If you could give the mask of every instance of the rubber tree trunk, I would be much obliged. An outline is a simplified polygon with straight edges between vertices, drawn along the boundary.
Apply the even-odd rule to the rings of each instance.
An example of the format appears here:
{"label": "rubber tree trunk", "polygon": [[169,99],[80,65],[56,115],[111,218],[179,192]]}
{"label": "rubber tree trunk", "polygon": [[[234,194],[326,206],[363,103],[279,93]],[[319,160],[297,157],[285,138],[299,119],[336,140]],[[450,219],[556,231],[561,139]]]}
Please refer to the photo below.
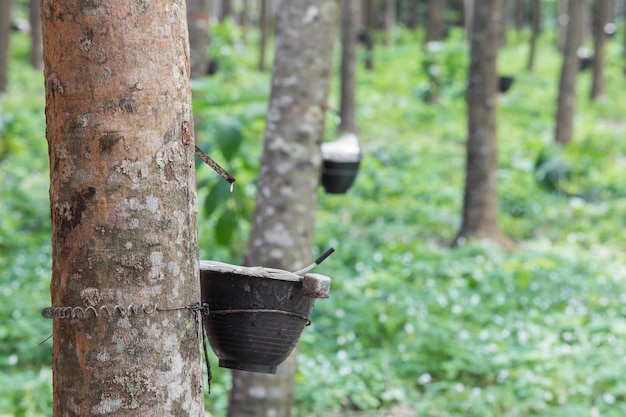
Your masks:
{"label": "rubber tree trunk", "polygon": [[363,32],[363,42],[366,50],[365,65],[365,69],[372,72],[374,68],[374,50],[375,46],[373,32],[375,28],[377,11],[376,2],[373,0],[364,0],[364,10],[363,12],[365,24],[365,29]]}
{"label": "rubber tree trunk", "polygon": [[[568,11],[568,6],[569,0],[557,0],[557,19],[558,29],[557,44],[557,48],[559,52],[564,52],[567,36],[567,29],[570,18]],[[586,1],[580,1],[580,3],[586,3]]]}
{"label": "rubber tree trunk", "polygon": [[200,300],[194,161],[193,124],[189,83],[189,53],[184,0],[137,1],[110,0],[106,1],[42,1],[47,134],[50,163],[50,198],[52,222],[52,266],[51,295],[53,307],[71,307],[77,318],[54,318],[53,332],[53,416],[204,416],[201,352],[201,323],[198,315],[186,307]]}
{"label": "rubber tree trunk", "polygon": [[426,29],[425,42],[435,41],[439,41],[443,39],[444,29],[444,18],[447,0],[428,0],[428,11],[426,25]]}
{"label": "rubber tree trunk", "polygon": [[577,52],[582,40],[583,28],[584,8],[588,5],[582,1],[570,1],[568,10],[569,20],[567,28],[567,34],[563,57],[562,67],[560,75],[559,90],[557,102],[555,141],[560,144],[567,144],[572,140],[573,132],[573,127],[576,99],[576,81],[579,70],[579,60]]}
{"label": "rubber tree trunk", "polygon": [[[625,63],[624,65],[623,72],[626,76],[626,31],[625,29],[622,35],[622,56]],[[626,21],[626,7],[624,7],[622,11],[622,20]]]}
{"label": "rubber tree trunk", "polygon": [[592,80],[592,86],[590,94],[592,101],[605,94],[605,78],[604,74],[605,60],[605,44],[606,37],[605,26],[609,21],[609,11],[612,0],[596,0],[595,4],[594,23],[593,27],[594,47],[593,69]]}
{"label": "rubber tree trunk", "polygon": [[384,23],[384,30],[385,34],[384,37],[384,42],[386,46],[390,44],[392,40],[393,32],[394,27],[396,23],[396,0],[385,0]]}
{"label": "rubber tree trunk", "polygon": [[258,70],[261,72],[264,72],[266,68],[266,49],[268,34],[268,26],[267,22],[268,18],[268,0],[260,0],[259,20],[258,21],[259,29],[260,33],[259,56]]}
{"label": "rubber tree trunk", "polygon": [[471,39],[473,21],[474,19],[474,6],[475,0],[463,0],[463,9],[464,25],[467,39]]}
{"label": "rubber tree trunk", "polygon": [[513,242],[501,232],[498,222],[497,165],[497,142],[496,129],[497,107],[497,82],[496,65],[501,21],[501,0],[484,0],[476,3],[473,13],[474,20],[471,41],[471,51],[467,101],[468,113],[468,128],[466,178],[463,211],[463,219],[461,229],[453,244],[459,244],[469,238],[488,239],[508,248],[513,247]]}
{"label": "rubber tree trunk", "polygon": [[541,0],[532,0],[532,4],[531,15],[532,21],[529,57],[528,60],[528,70],[533,72],[535,68],[535,60],[536,56],[537,42],[541,29]]}
{"label": "rubber tree trunk", "polygon": [[240,22],[242,33],[242,40],[244,44],[248,42],[248,35],[250,27],[250,0],[242,0],[242,3],[240,15]]}
{"label": "rubber tree trunk", "polygon": [[211,14],[211,0],[186,0],[188,29],[189,33],[191,78],[194,79],[200,78],[206,75],[208,64],[207,55],[209,36],[209,18]]}
{"label": "rubber tree trunk", "polygon": [[523,28],[525,16],[525,0],[514,0],[514,17],[515,27],[518,32]]}
{"label": "rubber tree trunk", "polygon": [[[272,78],[272,89],[266,123],[265,142],[257,188],[256,204],[249,244],[244,259],[247,266],[259,265],[295,271],[311,262],[312,235],[321,163],[321,147],[330,81],[332,55],[338,29],[339,0],[294,0],[282,2],[278,13],[275,60]],[[284,365],[279,366],[277,375],[258,374],[242,371],[233,371],[233,386],[231,391],[228,415],[234,417],[285,417],[290,415],[292,407],[296,358],[293,353]]]}
{"label": "rubber tree trunk", "polygon": [[43,68],[43,57],[41,27],[41,17],[40,13],[39,0],[29,0],[28,6],[29,8],[29,20],[31,31],[30,35],[31,37],[31,45],[30,62],[33,67],[40,70]]}
{"label": "rubber tree trunk", "polygon": [[9,42],[11,27],[11,22],[12,0],[3,0],[0,4],[0,93],[7,92],[8,76],[9,50]]}
{"label": "rubber tree trunk", "polygon": [[341,65],[340,123],[339,129],[340,133],[357,133],[356,118],[356,63],[358,40],[358,35],[360,30],[361,12],[360,8],[361,0],[343,0],[342,6],[341,29],[341,42],[342,46]]}
{"label": "rubber tree trunk", "polygon": [[233,13],[233,9],[232,0],[221,0],[220,18],[219,19],[220,21],[224,21],[227,17],[232,17]]}
{"label": "rubber tree trunk", "polygon": [[404,15],[404,22],[409,29],[413,31],[417,29],[419,21],[418,17],[419,7],[420,0],[406,0],[404,4],[405,4]]}

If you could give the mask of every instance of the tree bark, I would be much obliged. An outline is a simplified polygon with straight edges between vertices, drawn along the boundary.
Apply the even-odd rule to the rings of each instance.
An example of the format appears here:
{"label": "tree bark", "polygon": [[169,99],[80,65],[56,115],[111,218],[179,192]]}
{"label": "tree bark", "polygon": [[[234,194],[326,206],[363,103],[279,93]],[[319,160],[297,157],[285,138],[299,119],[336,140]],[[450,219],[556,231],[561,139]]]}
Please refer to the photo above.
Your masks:
{"label": "tree bark", "polygon": [[183,0],[109,1],[41,1],[44,48],[47,135],[50,161],[50,192],[53,255],[51,293],[53,307],[76,307],[72,312],[86,311],[75,318],[55,318],[53,328],[53,416],[204,416],[201,352],[201,321],[187,306],[200,300],[194,161],[193,127],[185,4]]}
{"label": "tree bark", "polygon": [[233,13],[232,0],[221,0],[220,18],[219,19],[220,21],[224,21],[227,17],[232,17]]}
{"label": "tree bark", "polygon": [[260,0],[259,23],[260,36],[259,55],[259,61],[258,68],[260,72],[264,72],[266,68],[266,49],[268,34],[267,16],[268,12],[267,4],[268,0]]}
{"label": "tree bark", "polygon": [[464,14],[464,22],[466,33],[467,39],[471,39],[472,35],[473,24],[474,18],[474,6],[475,0],[463,0]]}
{"label": "tree bark", "polygon": [[[622,56],[625,62],[626,62],[626,30],[622,31],[624,32],[622,36]],[[624,7],[622,13],[622,18],[625,22],[626,20],[626,7]],[[623,73],[626,75],[626,65],[624,65]]]}
{"label": "tree bark", "polygon": [[340,109],[340,124],[339,129],[340,133],[357,133],[356,120],[355,98],[356,94],[356,63],[358,34],[360,30],[360,0],[343,0],[341,33],[342,41],[341,80]]}
{"label": "tree bark", "polygon": [[[567,36],[567,29],[570,18],[568,11],[568,6],[569,0],[557,0],[557,21],[558,27],[557,44],[557,48],[559,52],[564,52]],[[582,3],[586,3],[586,1],[579,1]]]}
{"label": "tree bark", "polygon": [[577,52],[582,40],[584,9],[586,6],[586,2],[580,1],[570,1],[568,10],[569,20],[567,28],[567,35],[560,78],[557,105],[556,124],[555,141],[560,144],[567,144],[572,140],[573,130],[573,123],[576,99],[576,81],[579,70],[579,60]]}
{"label": "tree bark", "polygon": [[242,40],[244,44],[247,43],[250,24],[250,4],[249,0],[242,0],[242,9],[240,15],[240,19],[242,31]]}
{"label": "tree bark", "polygon": [[11,22],[12,0],[3,0],[0,4],[0,93],[3,93],[7,91],[8,77],[9,50],[9,43],[11,27]]}
{"label": "tree bark", "polygon": [[497,138],[496,134],[497,100],[496,66],[501,15],[501,0],[485,0],[475,4],[471,43],[471,53],[467,104],[468,110],[468,127],[466,181],[464,199],[462,228],[452,245],[458,244],[470,237],[491,240],[508,248],[513,248],[513,242],[501,232],[498,223],[497,162]]}
{"label": "tree bark", "polygon": [[533,72],[535,68],[535,63],[537,40],[541,30],[541,0],[532,0],[532,30],[530,42],[530,50],[529,54],[528,67],[529,71]]}
{"label": "tree bark", "polygon": [[384,26],[385,35],[384,38],[385,45],[390,45],[392,38],[392,34],[396,21],[396,0],[385,0]]}
{"label": "tree bark", "polygon": [[189,34],[191,78],[194,79],[200,78],[206,75],[208,66],[207,53],[209,37],[209,18],[211,14],[211,0],[186,0],[187,12],[187,21]]}
{"label": "tree bark", "polygon": [[376,4],[374,0],[365,0],[364,7],[364,13],[365,27],[363,33],[363,42],[366,49],[365,69],[372,72],[374,68],[374,40],[372,34],[375,26],[376,14]]}
{"label": "tree bark", "polygon": [[41,22],[41,17],[40,13],[39,0],[29,0],[29,22],[31,30],[30,37],[31,35],[31,45],[30,62],[33,68],[40,70],[43,68],[43,52],[42,45]]}
{"label": "tree bark", "polygon": [[594,100],[605,94],[605,79],[604,75],[605,59],[605,41],[606,39],[605,26],[609,21],[610,0],[596,0],[595,5],[594,24],[593,28],[594,44],[594,51],[591,96],[591,99]]}
{"label": "tree bark", "polygon": [[428,0],[428,10],[426,26],[425,42],[438,41],[443,40],[444,28],[444,18],[446,7],[446,0]]}
{"label": "tree bark", "polygon": [[[338,28],[339,0],[296,0],[281,3],[277,22],[276,51],[261,170],[258,182],[256,204],[249,244],[244,259],[247,266],[259,265],[295,271],[311,262],[312,235],[321,163],[321,147],[329,89],[333,48]],[[233,386],[231,391],[228,415],[234,417],[285,417],[290,415],[292,403],[295,372],[295,353],[281,367],[276,375],[260,375],[242,371],[233,371]]]}
{"label": "tree bark", "polygon": [[516,31],[521,31],[523,27],[524,23],[524,18],[525,14],[524,12],[525,0],[515,0],[514,3],[514,19]]}
{"label": "tree bark", "polygon": [[404,22],[410,30],[416,30],[418,26],[419,21],[418,16],[419,6],[420,0],[406,0],[404,4],[406,9],[404,10],[405,16]]}

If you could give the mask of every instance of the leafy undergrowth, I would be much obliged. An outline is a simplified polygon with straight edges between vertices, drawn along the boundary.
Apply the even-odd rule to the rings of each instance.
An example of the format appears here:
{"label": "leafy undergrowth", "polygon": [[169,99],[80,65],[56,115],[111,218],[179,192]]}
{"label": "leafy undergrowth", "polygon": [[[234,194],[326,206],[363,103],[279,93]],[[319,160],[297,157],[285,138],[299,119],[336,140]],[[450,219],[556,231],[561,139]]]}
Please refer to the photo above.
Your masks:
{"label": "leafy undergrowth", "polygon": [[[448,41],[424,51],[412,34],[398,30],[395,46],[376,50],[376,71],[368,73],[359,67],[358,120],[364,155],[357,181],[346,195],[328,195],[320,189],[315,241],[317,255],[332,245],[338,250],[316,270],[333,278],[331,299],[317,301],[310,326],[302,333],[294,416],[303,417],[388,409],[402,404],[421,416],[623,416],[626,412],[626,379],[621,371],[626,358],[626,218],[626,187],[623,180],[626,161],[624,85],[618,41],[609,43],[607,65],[607,96],[592,104],[587,98],[591,78],[581,72],[574,142],[563,150],[552,146],[559,61],[550,30],[541,39],[535,74],[525,71],[528,33],[512,34],[500,57],[500,73],[516,75],[512,90],[500,96],[498,125],[500,153],[499,191],[502,229],[519,243],[510,253],[486,242],[470,241],[455,249],[447,248],[461,224],[466,127],[464,99],[468,50],[460,32],[453,31]],[[49,303],[50,234],[42,76],[26,67],[26,38],[14,35],[10,93],[0,101],[0,288],[3,323],[0,329],[0,416],[41,416],[50,415],[50,342],[37,346],[50,332],[50,323],[39,316],[40,309]],[[234,44],[223,27],[223,53],[241,65],[226,62],[224,73],[194,84],[199,145],[239,178],[231,196],[208,168],[198,166],[202,257],[236,262],[242,254],[254,201],[254,183],[262,141],[269,75],[254,74],[252,59],[239,59],[246,49]],[[215,376],[207,407],[214,416],[224,416],[230,380],[228,371],[212,367]],[[567,175],[553,175],[548,166],[566,167]],[[333,139],[335,127],[329,117],[327,140]],[[216,197],[229,199],[220,207],[212,203]],[[548,158],[559,163],[541,165]]]}
{"label": "leafy undergrowth", "polygon": [[[512,90],[500,96],[498,121],[500,154],[499,187],[502,229],[519,243],[516,251],[508,252],[485,242],[468,242],[457,250],[446,247],[459,229],[462,204],[465,126],[464,73],[459,80],[448,80],[435,105],[423,102],[430,96],[415,94],[427,80],[417,64],[424,54],[413,45],[380,52],[384,64],[373,73],[360,72],[359,120],[365,155],[355,186],[345,195],[321,195],[317,226],[318,250],[334,244],[338,252],[319,268],[333,277],[331,299],[316,302],[312,327],[304,332],[301,347],[296,416],[307,416],[387,408],[395,404],[408,405],[418,416],[622,416],[626,411],[626,379],[621,372],[626,351],[626,238],[624,234],[626,202],[623,178],[626,152],[624,141],[621,59],[607,60],[608,95],[595,104],[587,99],[591,78],[586,72],[579,77],[579,97],[574,142],[563,150],[552,147],[559,61],[544,38],[535,73],[525,72],[527,44],[514,36],[500,55],[499,72],[517,76]],[[537,160],[543,152],[568,167],[569,175],[550,185],[539,177]],[[448,55],[447,62],[463,63],[462,46],[451,41],[437,50]],[[620,48],[610,43],[608,52],[617,58]]]}

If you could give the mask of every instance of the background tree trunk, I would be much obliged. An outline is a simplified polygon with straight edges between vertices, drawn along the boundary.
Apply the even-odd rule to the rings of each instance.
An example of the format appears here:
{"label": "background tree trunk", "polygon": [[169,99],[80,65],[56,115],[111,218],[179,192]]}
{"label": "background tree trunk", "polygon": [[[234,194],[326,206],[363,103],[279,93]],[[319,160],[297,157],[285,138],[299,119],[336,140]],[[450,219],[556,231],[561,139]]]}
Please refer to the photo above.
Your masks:
{"label": "background tree trunk", "polygon": [[249,0],[242,0],[241,10],[240,15],[240,23],[242,31],[242,40],[244,44],[247,43],[250,25],[250,4]]}
{"label": "background tree trunk", "polygon": [[3,0],[0,4],[0,93],[7,92],[8,74],[9,48],[10,32],[11,30],[12,0]]}
{"label": "background tree trunk", "polygon": [[556,125],[555,142],[562,144],[567,144],[572,140],[573,130],[573,121],[575,109],[576,97],[576,81],[579,70],[579,60],[577,52],[582,40],[584,9],[588,5],[584,1],[570,1],[568,10],[569,20],[559,85],[559,91],[557,103]]}
{"label": "background tree trunk", "polygon": [[186,0],[187,10],[187,21],[189,34],[191,73],[191,79],[201,78],[207,74],[208,61],[207,55],[209,36],[209,18],[211,15],[211,0]]}
{"label": "background tree trunk", "polygon": [[221,5],[219,19],[220,21],[224,21],[226,18],[231,17],[233,13],[232,0],[221,0]]}
{"label": "background tree trunk", "polygon": [[435,41],[439,41],[443,39],[444,29],[444,18],[446,7],[446,0],[428,0],[428,11],[426,25],[426,29],[425,42]]}
{"label": "background tree trunk", "polygon": [[[46,100],[46,116],[50,163],[50,198],[52,221],[52,269],[51,292],[53,306],[92,307],[101,314],[74,319],[55,319],[53,326],[53,417],[95,415],[120,416],[204,416],[201,352],[201,322],[189,309],[154,311],[155,305],[162,309],[187,306],[200,300],[193,139],[187,132],[193,132],[185,3],[181,0],[124,1],[112,0],[105,2],[42,2]],[[113,308],[136,306],[137,310],[125,315]]]}
{"label": "background tree trunk", "polygon": [[365,69],[372,72],[374,68],[374,42],[373,33],[375,25],[376,15],[376,4],[374,0],[365,0],[364,11],[365,28],[362,32],[362,41],[366,49]]}
{"label": "background tree trunk", "polygon": [[[570,19],[568,11],[568,6],[569,0],[557,0],[557,22],[558,26],[557,43],[557,47],[559,52],[564,52],[567,35],[567,29],[568,23]],[[586,1],[581,1],[581,3],[586,3]]]}
{"label": "background tree trunk", "polygon": [[515,27],[518,32],[521,31],[524,25],[525,11],[525,0],[514,0],[514,19]]}
{"label": "background tree trunk", "polygon": [[[625,62],[626,63],[626,30],[624,30],[622,36],[622,56]],[[626,22],[626,5],[623,5],[622,12],[622,20]],[[623,71],[625,75],[626,73],[626,64],[625,63]]]}
{"label": "background tree trunk", "polygon": [[464,24],[466,32],[466,37],[470,40],[472,36],[472,32],[474,17],[474,6],[475,0],[463,0],[464,14]]}
{"label": "background tree trunk", "polygon": [[[312,236],[321,161],[321,147],[330,81],[332,54],[338,28],[339,0],[284,1],[279,8],[276,38],[276,52],[261,171],[258,182],[256,205],[249,244],[245,256],[245,264],[250,266],[259,265],[295,271],[311,262]],[[280,366],[277,375],[255,374],[243,371],[233,371],[233,386],[231,391],[228,415],[234,417],[285,417],[290,415],[293,397],[296,358],[293,353],[287,363]]]}
{"label": "background tree trunk", "polygon": [[342,44],[341,77],[340,112],[340,118],[341,120],[339,129],[340,133],[357,133],[356,122],[355,96],[356,94],[356,63],[358,34],[360,30],[360,0],[343,0],[341,28]]}
{"label": "background tree trunk", "polygon": [[457,244],[470,237],[492,240],[508,248],[513,247],[513,242],[501,232],[498,223],[497,166],[497,139],[496,132],[497,100],[496,65],[501,21],[501,0],[484,0],[476,3],[471,41],[471,56],[468,83],[468,129],[467,152],[466,181],[464,199],[462,227],[453,244]]}
{"label": "background tree trunk", "polygon": [[535,67],[536,48],[537,42],[541,29],[541,0],[532,0],[532,30],[530,44],[530,50],[529,54],[528,67],[529,71],[534,71]]}
{"label": "background tree trunk", "polygon": [[30,35],[31,37],[31,45],[30,62],[33,67],[40,70],[43,68],[43,52],[42,45],[41,22],[41,17],[40,13],[39,0],[29,0],[29,20],[31,31]]}
{"label": "background tree trunk", "polygon": [[594,100],[605,93],[605,79],[604,75],[605,57],[605,41],[606,39],[605,26],[609,21],[609,12],[611,0],[596,0],[595,7],[593,31],[594,41],[594,51],[591,96],[591,99]]}
{"label": "background tree trunk", "polygon": [[405,4],[405,9],[403,12],[405,15],[404,23],[406,24],[408,28],[412,30],[416,30],[418,26],[419,22],[418,16],[419,10],[420,0],[407,0],[403,3]]}
{"label": "background tree trunk", "polygon": [[385,45],[389,45],[392,40],[392,34],[394,27],[396,23],[396,0],[385,0],[384,23],[384,27],[385,35],[384,37]]}
{"label": "background tree trunk", "polygon": [[268,33],[267,16],[268,12],[267,1],[269,0],[260,0],[260,4],[259,19],[258,23],[260,32],[259,60],[258,68],[260,72],[264,72],[266,68],[266,49]]}

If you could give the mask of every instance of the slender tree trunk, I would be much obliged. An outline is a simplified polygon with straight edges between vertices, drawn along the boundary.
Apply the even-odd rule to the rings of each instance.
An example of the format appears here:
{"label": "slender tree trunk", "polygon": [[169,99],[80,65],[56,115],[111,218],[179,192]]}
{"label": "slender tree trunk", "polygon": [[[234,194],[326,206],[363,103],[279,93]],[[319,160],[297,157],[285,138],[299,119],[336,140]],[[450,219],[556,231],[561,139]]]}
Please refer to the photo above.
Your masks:
{"label": "slender tree trunk", "polygon": [[218,20],[223,21],[227,18],[232,16],[233,12],[232,4],[232,0],[221,0],[220,19]]}
{"label": "slender tree trunk", "polygon": [[374,44],[373,31],[375,26],[376,6],[374,0],[365,0],[364,11],[365,29],[363,33],[363,40],[366,50],[365,69],[372,72],[374,68]]}
{"label": "slender tree trunk", "polygon": [[385,0],[384,28],[385,32],[385,45],[389,45],[391,43],[392,35],[393,30],[396,22],[396,0]]}
{"label": "slender tree trunk", "polygon": [[408,5],[407,8],[407,13],[408,15],[406,21],[407,27],[412,30],[416,30],[418,26],[419,21],[418,16],[419,6],[420,0],[407,0]]}
{"label": "slender tree trunk", "polygon": [[[557,0],[557,19],[558,29],[557,44],[557,48],[559,52],[563,52],[565,48],[565,45],[567,37],[567,29],[570,18],[568,11],[568,6],[569,0]],[[581,3],[586,3],[586,1],[580,0]]]}
{"label": "slender tree trunk", "polygon": [[428,0],[428,12],[426,26],[426,31],[425,42],[438,41],[443,40],[444,28],[444,18],[446,7],[446,0]]}
{"label": "slender tree trunk", "polygon": [[475,0],[463,0],[464,12],[464,22],[466,33],[466,37],[471,40],[472,34],[473,25],[474,17],[474,6]]}
{"label": "slender tree trunk", "polygon": [[259,61],[258,68],[260,72],[264,72],[266,69],[266,49],[268,33],[267,16],[268,15],[267,4],[268,0],[260,0],[259,23],[260,34],[259,57]]}
{"label": "slender tree trunk", "polygon": [[242,29],[242,42],[247,43],[250,24],[250,0],[243,0],[242,9],[240,16],[241,25]]}
{"label": "slender tree trunk", "polygon": [[[624,32],[622,36],[622,56],[625,62],[624,65],[623,72],[626,76],[626,30],[622,31]],[[626,20],[626,7],[624,7],[622,13],[622,17],[625,22]]]}
{"label": "slender tree trunk", "polygon": [[594,100],[605,94],[605,79],[604,75],[605,59],[605,41],[606,39],[605,26],[609,21],[609,9],[611,4],[611,0],[596,0],[595,5],[595,13],[593,30],[594,36],[594,50],[593,69],[591,95],[591,99]]}
{"label": "slender tree trunk", "polygon": [[483,0],[476,3],[471,42],[471,56],[468,83],[468,129],[467,152],[466,181],[463,212],[463,221],[461,229],[453,244],[457,244],[471,237],[492,240],[508,248],[513,247],[513,242],[501,232],[498,223],[497,162],[497,138],[496,134],[497,100],[496,66],[501,15],[501,0]]}
{"label": "slender tree trunk", "polygon": [[562,144],[567,144],[572,140],[573,130],[573,122],[575,110],[576,96],[576,80],[579,69],[579,62],[577,51],[581,43],[583,27],[584,9],[586,6],[586,2],[580,1],[570,1],[568,10],[569,20],[567,28],[567,38],[565,46],[559,86],[559,91],[557,105],[556,123],[555,142]]}
{"label": "slender tree trunk", "polygon": [[47,138],[49,147],[53,258],[51,288],[53,307],[71,307],[75,318],[55,318],[53,328],[53,416],[204,416],[201,352],[201,321],[187,306],[200,300],[194,161],[193,129],[185,4],[183,0],[109,1],[41,1],[45,69]]}
{"label": "slender tree trunk", "polygon": [[41,17],[40,13],[39,0],[29,0],[29,21],[31,29],[31,47],[30,62],[33,67],[40,70],[43,68],[43,52],[42,45],[41,22]]}
{"label": "slender tree trunk", "polygon": [[[321,161],[321,147],[330,81],[332,53],[338,27],[339,0],[294,0],[281,3],[277,23],[276,52],[261,171],[258,182],[256,205],[249,244],[245,257],[246,266],[260,265],[296,271],[310,262],[313,226]],[[265,375],[233,370],[233,386],[231,391],[228,415],[234,417],[285,417],[291,415],[296,359],[293,353],[287,363],[280,366],[277,375]]]}
{"label": "slender tree trunk", "polygon": [[11,28],[12,0],[2,0],[0,3],[0,93],[7,92],[8,76],[9,50],[9,41]]}
{"label": "slender tree trunk", "polygon": [[356,90],[356,65],[357,43],[358,34],[360,29],[360,0],[343,0],[341,28],[342,44],[341,79],[340,116],[341,121],[339,129],[340,133],[357,133],[356,122],[355,100]]}
{"label": "slender tree trunk", "polygon": [[532,30],[530,44],[530,50],[529,54],[528,67],[529,71],[534,71],[535,67],[535,61],[537,44],[537,40],[539,36],[541,29],[541,0],[532,0]]}
{"label": "slender tree trunk", "polygon": [[194,79],[200,78],[206,75],[208,64],[207,55],[209,36],[209,18],[211,14],[211,0],[186,0],[187,10],[187,18],[189,34],[191,73],[191,78]]}
{"label": "slender tree trunk", "polygon": [[521,31],[524,25],[524,10],[525,0],[515,0],[514,3],[514,17],[515,27],[518,32]]}

